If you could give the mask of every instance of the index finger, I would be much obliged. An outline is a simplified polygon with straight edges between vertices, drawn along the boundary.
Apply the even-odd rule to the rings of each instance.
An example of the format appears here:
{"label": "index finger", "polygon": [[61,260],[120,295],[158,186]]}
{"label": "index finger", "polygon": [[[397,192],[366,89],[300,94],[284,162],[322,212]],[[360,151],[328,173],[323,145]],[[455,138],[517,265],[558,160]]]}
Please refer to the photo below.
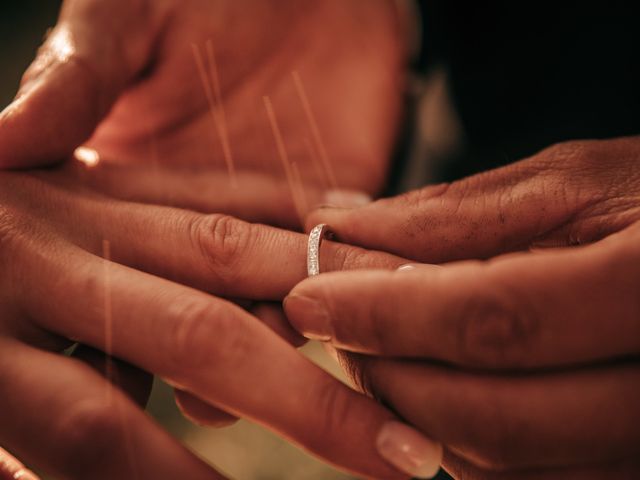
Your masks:
{"label": "index finger", "polygon": [[[634,211],[637,194],[631,187],[624,189],[627,198],[613,198],[623,178],[636,178],[637,163],[629,151],[636,151],[637,139],[622,138],[611,141],[592,141],[570,142],[553,146],[525,160],[448,184],[431,186],[354,209],[322,208],[310,214],[307,226],[320,223],[330,224],[341,239],[352,244],[386,251],[422,262],[439,263],[468,259],[482,259],[509,252],[527,250],[533,245],[560,246],[593,242],[629,225],[638,217],[633,214],[608,215],[608,221],[602,221],[608,202],[616,206],[615,212]],[[621,159],[615,165],[611,164],[611,158]]]}
{"label": "index finger", "polygon": [[379,271],[335,273],[305,281],[296,287],[284,302],[289,321],[307,337],[329,340],[338,348],[359,352],[394,356],[432,358],[474,368],[510,369],[515,368],[554,367],[638,354],[640,350],[640,329],[637,287],[640,283],[640,250],[636,247],[640,233],[640,223],[636,229],[588,247],[509,255],[486,262],[462,262],[438,268],[419,268],[412,271],[384,272]]}

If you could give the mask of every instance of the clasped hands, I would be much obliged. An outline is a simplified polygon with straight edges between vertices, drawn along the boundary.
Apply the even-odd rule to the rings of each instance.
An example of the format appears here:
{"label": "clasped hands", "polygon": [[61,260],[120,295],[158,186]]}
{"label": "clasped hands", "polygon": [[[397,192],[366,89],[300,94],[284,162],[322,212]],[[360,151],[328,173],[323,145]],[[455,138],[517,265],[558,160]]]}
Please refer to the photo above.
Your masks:
{"label": "clasped hands", "polygon": [[[523,162],[446,186],[435,186],[359,208],[322,208],[308,215],[307,226],[328,222],[342,243],[324,243],[322,270],[366,270],[328,274],[299,283],[305,276],[305,235],[263,225],[295,227],[301,209],[293,202],[262,100],[270,95],[290,159],[298,165],[308,205],[319,203],[326,189],[312,163],[314,122],[322,129],[323,145],[332,157],[334,173],[341,186],[373,193],[382,181],[400,107],[400,81],[403,62],[402,18],[390,2],[372,2],[366,10],[335,1],[303,7],[292,2],[275,10],[262,0],[251,2],[257,13],[247,16],[245,3],[192,1],[186,2],[66,2],[60,22],[27,75],[19,99],[0,116],[0,164],[19,169],[65,158],[87,139],[104,160],[94,169],[69,161],[55,169],[0,173],[2,300],[0,410],[0,443],[23,460],[66,478],[196,478],[220,476],[168,436],[134,405],[145,401],[150,371],[171,382],[184,413],[202,423],[219,424],[240,416],[262,423],[339,467],[373,479],[432,474],[444,446],[444,466],[459,478],[603,478],[637,474],[639,404],[638,217],[640,141],[634,139],[559,145]],[[213,36],[239,188],[229,185],[219,135],[191,53]],[[332,344],[356,385],[386,407],[340,384],[294,351],[301,340],[289,322],[303,335]],[[312,123],[297,99],[290,72],[298,71],[314,104]],[[286,322],[275,305],[257,305],[252,316],[232,300],[279,302],[285,297]],[[330,18],[334,36],[343,40],[338,50],[322,33]],[[74,343],[82,344],[70,358],[55,353]],[[361,200],[363,195],[342,193],[342,199]]]}

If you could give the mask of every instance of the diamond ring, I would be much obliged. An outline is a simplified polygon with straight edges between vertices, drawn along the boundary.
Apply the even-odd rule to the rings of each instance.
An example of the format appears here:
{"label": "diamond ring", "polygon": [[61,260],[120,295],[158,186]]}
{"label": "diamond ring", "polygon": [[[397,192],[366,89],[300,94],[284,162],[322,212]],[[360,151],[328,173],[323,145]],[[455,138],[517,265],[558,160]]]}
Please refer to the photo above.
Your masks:
{"label": "diamond ring", "polygon": [[307,271],[309,277],[318,275],[320,272],[320,262],[319,264],[320,249],[323,239],[330,239],[333,235],[326,224],[319,224],[312,229],[309,235],[307,254]]}

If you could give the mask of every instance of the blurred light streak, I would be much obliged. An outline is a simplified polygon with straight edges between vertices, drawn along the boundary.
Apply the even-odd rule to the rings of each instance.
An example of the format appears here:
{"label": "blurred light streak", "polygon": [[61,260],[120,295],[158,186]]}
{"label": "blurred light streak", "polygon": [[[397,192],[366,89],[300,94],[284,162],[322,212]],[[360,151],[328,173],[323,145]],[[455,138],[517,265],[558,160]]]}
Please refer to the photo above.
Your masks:
{"label": "blurred light streak", "polygon": [[107,240],[103,238],[102,245],[103,268],[104,286],[104,352],[106,355],[106,376],[108,383],[107,397],[110,404],[112,401],[112,393],[114,375],[112,355],[113,349],[113,326],[112,303],[112,293],[110,273],[111,253],[111,243]]}
{"label": "blurred light streak", "polygon": [[[336,176],[319,129],[317,121],[313,113],[309,99],[298,71],[293,71],[292,76],[298,96],[302,104],[312,135],[314,145],[319,155],[324,173],[331,189],[336,190],[339,188]],[[317,161],[317,155],[312,157]]]}
{"label": "blurred light streak", "polygon": [[192,44],[192,49],[195,61],[209,107],[210,111],[223,151],[223,157],[225,161],[229,175],[232,188],[238,188],[238,184],[235,166],[230,145],[225,112],[222,106],[222,100],[217,66],[215,60],[212,41],[208,41],[206,45],[209,63],[209,69],[206,68],[202,53],[197,45]]}
{"label": "blurred light streak", "polygon": [[[297,167],[293,167],[290,162],[282,134],[280,130],[271,100],[268,96],[264,96],[263,99],[268,118],[271,126],[279,157],[282,163],[289,186],[296,211],[303,226],[307,211],[305,207],[306,201],[304,195],[304,190],[301,180],[299,183],[296,181],[296,175]],[[300,175],[298,170],[297,177],[300,180]]]}
{"label": "blurred light streak", "polygon": [[105,338],[104,342],[105,364],[105,374],[107,382],[107,402],[114,405],[121,423],[124,440],[124,446],[131,469],[134,478],[139,478],[137,474],[136,457],[128,425],[120,402],[114,402],[113,398],[114,382],[117,381],[113,358],[113,317],[112,294],[112,285],[110,271],[111,260],[112,258],[110,241],[103,239],[102,244],[103,269],[104,285],[105,290],[104,299],[104,330]]}

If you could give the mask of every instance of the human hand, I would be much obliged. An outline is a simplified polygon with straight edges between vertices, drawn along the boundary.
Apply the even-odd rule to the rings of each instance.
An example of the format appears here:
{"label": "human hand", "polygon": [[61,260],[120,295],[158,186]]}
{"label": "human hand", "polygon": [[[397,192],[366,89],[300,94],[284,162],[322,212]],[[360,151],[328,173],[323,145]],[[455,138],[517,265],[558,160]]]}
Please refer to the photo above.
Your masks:
{"label": "human hand", "polygon": [[[64,478],[220,478],[216,473],[172,439],[135,406],[145,400],[145,371],[158,374],[193,400],[259,422],[328,461],[368,478],[407,478],[384,461],[376,451],[376,436],[386,423],[398,421],[395,416],[371,400],[357,394],[309,362],[277,334],[225,298],[280,299],[305,275],[306,236],[242,222],[232,218],[114,200],[59,181],[56,171],[0,174],[0,382],[0,443],[24,461]],[[334,263],[325,267],[335,269],[374,266],[394,267],[404,261],[396,257],[335,244],[327,244]],[[71,358],[56,353],[77,342],[81,345]]]}
{"label": "human hand", "polygon": [[[0,166],[25,167],[66,158],[85,141],[99,152],[103,162],[167,166],[216,167],[219,178],[211,180],[219,196],[252,192],[264,209],[271,190],[304,192],[301,182],[325,188],[342,188],[374,191],[382,185],[399,118],[405,50],[400,14],[392,0],[376,0],[362,4],[337,0],[318,2],[174,0],[115,0],[111,2],[66,0],[59,21],[27,73],[17,99],[0,117]],[[282,137],[282,145],[275,142],[274,127]]]}
{"label": "human hand", "polygon": [[328,223],[342,241],[390,251],[421,262],[454,262],[440,266],[420,265],[394,272],[379,271],[334,273],[303,281],[288,297],[285,309],[293,325],[308,336],[326,340],[339,349],[357,353],[342,356],[346,368],[360,387],[390,405],[405,419],[445,446],[444,466],[459,479],[565,479],[636,478],[640,473],[640,362],[640,296],[640,138],[622,138],[617,140],[576,142],[558,145],[522,162],[447,185],[435,186],[353,210],[323,209],[313,214],[309,224]]}

